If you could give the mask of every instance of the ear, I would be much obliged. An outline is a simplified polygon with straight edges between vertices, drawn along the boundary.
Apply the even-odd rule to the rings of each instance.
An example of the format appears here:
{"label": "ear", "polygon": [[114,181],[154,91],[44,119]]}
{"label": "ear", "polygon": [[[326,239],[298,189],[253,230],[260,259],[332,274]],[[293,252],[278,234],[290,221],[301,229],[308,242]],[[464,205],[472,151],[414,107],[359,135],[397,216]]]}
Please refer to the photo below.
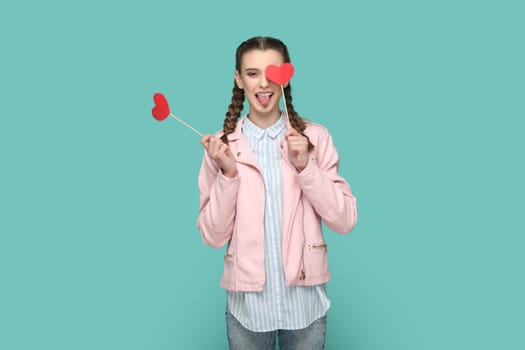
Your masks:
{"label": "ear", "polygon": [[235,73],[235,80],[237,84],[237,86],[241,89],[243,89],[244,88],[242,83],[242,79],[241,79],[239,71],[236,70]]}

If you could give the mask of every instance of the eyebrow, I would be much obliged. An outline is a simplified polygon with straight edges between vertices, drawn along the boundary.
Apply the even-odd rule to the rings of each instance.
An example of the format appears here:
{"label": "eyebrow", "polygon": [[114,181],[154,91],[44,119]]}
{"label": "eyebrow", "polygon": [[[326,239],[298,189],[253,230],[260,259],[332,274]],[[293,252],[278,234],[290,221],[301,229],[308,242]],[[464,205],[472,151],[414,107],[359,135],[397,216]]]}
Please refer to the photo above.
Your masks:
{"label": "eyebrow", "polygon": [[257,68],[245,68],[244,71],[254,70],[257,71],[261,71]]}

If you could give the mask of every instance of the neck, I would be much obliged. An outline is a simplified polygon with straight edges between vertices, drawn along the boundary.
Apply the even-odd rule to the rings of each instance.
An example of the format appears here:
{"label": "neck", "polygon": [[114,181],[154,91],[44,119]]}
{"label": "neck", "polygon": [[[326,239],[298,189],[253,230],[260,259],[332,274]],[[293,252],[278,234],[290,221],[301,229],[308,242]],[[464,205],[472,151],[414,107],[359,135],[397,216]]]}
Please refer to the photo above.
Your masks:
{"label": "neck", "polygon": [[281,115],[281,111],[277,110],[276,112],[273,112],[266,115],[262,115],[249,113],[248,118],[257,126],[262,129],[265,129],[271,126],[279,119]]}

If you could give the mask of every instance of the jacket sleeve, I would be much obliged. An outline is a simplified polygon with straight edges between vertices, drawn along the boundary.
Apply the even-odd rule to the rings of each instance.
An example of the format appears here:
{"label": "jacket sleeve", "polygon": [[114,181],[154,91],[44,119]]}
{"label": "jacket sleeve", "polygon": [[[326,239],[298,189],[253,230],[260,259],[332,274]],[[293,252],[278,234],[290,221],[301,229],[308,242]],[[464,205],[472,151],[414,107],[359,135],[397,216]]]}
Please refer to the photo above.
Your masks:
{"label": "jacket sleeve", "polygon": [[331,136],[324,128],[321,135],[317,138],[314,151],[310,154],[310,158],[307,166],[302,172],[297,174],[297,180],[302,190],[305,197],[312,205],[316,211],[323,219],[327,227],[337,232],[345,234],[351,231],[357,221],[357,213],[356,198],[352,193],[351,189],[347,181],[338,174],[339,162],[339,157]]}
{"label": "jacket sleeve", "polygon": [[219,248],[229,241],[232,235],[235,215],[236,200],[241,178],[228,178],[223,175],[216,163],[205,153],[202,162],[198,180],[200,195],[200,200],[199,213],[197,221],[197,227],[199,228],[204,243],[215,248]]}

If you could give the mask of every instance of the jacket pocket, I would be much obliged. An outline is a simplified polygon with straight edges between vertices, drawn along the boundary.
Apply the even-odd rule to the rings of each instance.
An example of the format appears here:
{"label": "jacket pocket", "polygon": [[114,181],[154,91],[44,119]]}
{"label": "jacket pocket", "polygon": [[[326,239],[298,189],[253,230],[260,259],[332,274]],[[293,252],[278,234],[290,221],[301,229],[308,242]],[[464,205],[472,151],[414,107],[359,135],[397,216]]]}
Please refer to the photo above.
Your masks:
{"label": "jacket pocket", "polygon": [[318,242],[316,243],[309,243],[305,246],[304,259],[304,275],[306,279],[312,279],[317,278],[328,275],[327,245],[326,242]]}

